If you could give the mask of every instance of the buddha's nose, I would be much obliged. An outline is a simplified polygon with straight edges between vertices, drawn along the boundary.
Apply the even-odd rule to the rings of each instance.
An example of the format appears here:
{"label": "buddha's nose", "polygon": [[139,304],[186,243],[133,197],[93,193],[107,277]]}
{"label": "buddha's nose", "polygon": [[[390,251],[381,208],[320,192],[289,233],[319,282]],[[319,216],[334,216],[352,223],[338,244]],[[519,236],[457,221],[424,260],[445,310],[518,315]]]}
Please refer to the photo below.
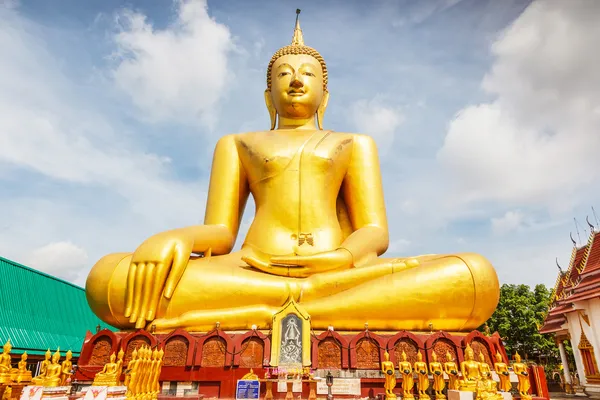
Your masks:
{"label": "buddha's nose", "polygon": [[300,79],[299,80],[297,75],[294,75],[291,81],[290,86],[294,88],[299,88],[303,86],[303,82]]}

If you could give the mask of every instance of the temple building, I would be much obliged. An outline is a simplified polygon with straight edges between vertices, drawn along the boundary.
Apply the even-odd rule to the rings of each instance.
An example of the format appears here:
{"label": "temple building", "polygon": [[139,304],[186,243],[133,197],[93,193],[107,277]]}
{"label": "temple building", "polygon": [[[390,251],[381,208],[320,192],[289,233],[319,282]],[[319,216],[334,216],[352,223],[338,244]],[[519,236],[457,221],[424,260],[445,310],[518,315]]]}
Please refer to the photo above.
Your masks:
{"label": "temple building", "polygon": [[[574,245],[568,267],[566,271],[558,265],[560,271],[556,281],[549,308],[544,324],[540,327],[539,332],[545,334],[553,334],[559,347],[563,367],[565,387],[567,392],[583,392],[600,395],[600,371],[598,366],[600,362],[599,354],[600,338],[600,232],[591,225],[591,233],[587,242],[584,246],[578,247],[574,241]],[[576,373],[571,373],[565,349],[565,342],[570,342],[575,360]]]}
{"label": "temple building", "polygon": [[16,364],[23,352],[27,352],[30,369],[34,370],[38,361],[43,359],[48,348],[53,353],[60,347],[62,358],[69,349],[73,352],[73,362],[76,364],[87,331],[95,331],[104,328],[112,329],[94,315],[87,303],[84,289],[73,284],[4,258],[0,257],[0,347],[10,339],[12,363]]}

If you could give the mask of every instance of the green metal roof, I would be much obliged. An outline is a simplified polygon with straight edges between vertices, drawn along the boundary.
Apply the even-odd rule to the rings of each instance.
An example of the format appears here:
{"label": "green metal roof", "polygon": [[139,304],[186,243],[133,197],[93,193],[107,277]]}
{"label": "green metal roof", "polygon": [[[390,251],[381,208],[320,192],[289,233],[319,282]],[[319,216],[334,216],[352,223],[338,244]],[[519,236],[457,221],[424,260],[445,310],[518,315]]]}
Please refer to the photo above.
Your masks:
{"label": "green metal roof", "polygon": [[49,348],[55,351],[59,346],[62,352],[71,349],[76,358],[79,354],[87,330],[94,332],[98,323],[104,328],[112,329],[95,316],[88,305],[83,288],[4,258],[0,257],[0,346],[10,338],[13,347],[12,353],[19,354],[26,350],[30,354],[42,354]]}

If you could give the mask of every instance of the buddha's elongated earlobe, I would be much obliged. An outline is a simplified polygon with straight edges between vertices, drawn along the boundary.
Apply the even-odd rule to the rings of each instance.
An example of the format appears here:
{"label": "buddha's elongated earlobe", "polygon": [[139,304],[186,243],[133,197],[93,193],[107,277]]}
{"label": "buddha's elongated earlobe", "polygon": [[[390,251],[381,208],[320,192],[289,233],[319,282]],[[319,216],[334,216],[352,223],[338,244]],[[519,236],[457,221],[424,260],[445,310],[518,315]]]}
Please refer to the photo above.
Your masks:
{"label": "buddha's elongated earlobe", "polygon": [[264,93],[265,100],[266,106],[268,110],[270,118],[271,126],[270,130],[274,130],[275,128],[276,123],[277,119],[277,112],[273,104],[270,90],[266,89]]}
{"label": "buddha's elongated earlobe", "polygon": [[323,130],[323,122],[324,114],[326,110],[328,104],[329,96],[329,91],[325,90],[322,101],[318,108],[317,113],[317,121],[319,129]]}

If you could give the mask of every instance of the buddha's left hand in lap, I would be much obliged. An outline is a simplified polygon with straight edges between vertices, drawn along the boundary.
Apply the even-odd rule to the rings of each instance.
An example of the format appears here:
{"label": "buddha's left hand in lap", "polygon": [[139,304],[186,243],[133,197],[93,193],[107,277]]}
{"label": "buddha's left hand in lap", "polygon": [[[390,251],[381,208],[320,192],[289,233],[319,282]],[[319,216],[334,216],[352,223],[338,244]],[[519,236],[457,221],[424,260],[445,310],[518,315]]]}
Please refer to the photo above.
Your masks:
{"label": "buddha's left hand in lap", "polygon": [[254,256],[246,256],[241,259],[252,267],[267,273],[275,275],[303,278],[319,273],[337,270],[349,269],[353,267],[353,256],[348,250],[341,248],[331,251],[323,252],[311,255],[275,256],[271,257],[268,261],[262,260],[258,257]]}

